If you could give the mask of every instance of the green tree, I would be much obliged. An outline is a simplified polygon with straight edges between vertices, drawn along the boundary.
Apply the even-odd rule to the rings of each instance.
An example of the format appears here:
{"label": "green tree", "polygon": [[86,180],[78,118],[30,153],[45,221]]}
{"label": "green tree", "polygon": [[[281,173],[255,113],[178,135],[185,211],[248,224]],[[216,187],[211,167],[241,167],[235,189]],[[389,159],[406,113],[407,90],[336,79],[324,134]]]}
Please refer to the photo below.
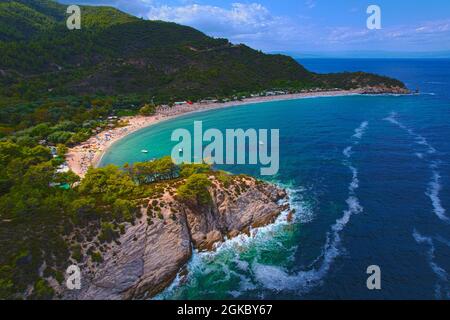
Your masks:
{"label": "green tree", "polygon": [[51,300],[54,294],[54,290],[48,285],[47,281],[43,279],[39,279],[35,284],[33,290],[32,297],[33,299],[42,300]]}
{"label": "green tree", "polygon": [[90,168],[85,177],[81,182],[78,189],[82,195],[89,195],[106,204],[113,204],[118,199],[132,197],[136,187],[130,176],[128,175],[117,167],[113,165],[109,165],[102,168]]}
{"label": "green tree", "polygon": [[80,131],[72,135],[70,139],[67,143],[72,144],[76,144],[81,143],[89,139],[90,135],[88,133]]}
{"label": "green tree", "polygon": [[133,220],[137,211],[137,206],[131,201],[122,199],[118,199],[114,202],[113,207],[113,211],[114,217],[118,218],[119,221],[122,221],[133,222]]}
{"label": "green tree", "polygon": [[177,178],[179,174],[179,168],[175,165],[170,157],[166,157],[148,162],[136,163],[134,164],[130,171],[133,177],[139,184],[143,184],[156,182],[166,180]]}
{"label": "green tree", "polygon": [[49,142],[56,144],[62,144],[67,142],[75,135],[71,132],[65,131],[56,131],[49,135],[47,139],[48,139]]}
{"label": "green tree", "polygon": [[113,224],[108,222],[102,222],[101,225],[101,231],[99,236],[99,240],[103,242],[111,242],[120,236],[119,235],[119,234],[115,229]]}
{"label": "green tree", "polygon": [[69,172],[60,173],[55,176],[54,181],[56,183],[64,184],[68,184],[71,188],[72,187],[78,182],[81,180],[79,176],[74,173],[73,171],[69,171]]}
{"label": "green tree", "polygon": [[202,173],[206,173],[211,171],[211,166],[207,164],[181,164],[180,167],[180,176],[184,178],[186,178],[194,174]]}
{"label": "green tree", "polygon": [[76,199],[72,202],[71,207],[71,211],[74,218],[75,222],[82,222],[93,219],[97,216],[96,203],[94,199],[90,197],[84,197]]}
{"label": "green tree", "polygon": [[181,200],[189,202],[200,205],[204,205],[211,202],[211,196],[208,189],[212,184],[211,182],[205,174],[194,174],[187,178],[184,184],[180,186],[177,190],[177,195]]}
{"label": "green tree", "polygon": [[68,151],[68,148],[63,144],[58,144],[57,147],[57,155],[62,158],[64,158],[66,155]]}
{"label": "green tree", "polygon": [[25,159],[28,165],[33,165],[48,161],[52,158],[51,153],[49,149],[43,146],[38,145],[32,148],[26,148],[24,149],[24,153]]}
{"label": "green tree", "polygon": [[18,158],[22,156],[22,148],[18,145],[9,141],[5,141],[7,142],[0,142],[0,166],[5,166],[13,159]]}
{"label": "green tree", "polygon": [[55,170],[51,164],[46,162],[30,167],[25,174],[22,181],[22,184],[31,187],[36,188],[42,191],[49,189],[49,185],[53,182],[54,174]]}
{"label": "green tree", "polygon": [[39,124],[34,127],[30,129],[30,132],[31,136],[36,137],[40,139],[46,138],[52,131],[48,123],[41,123],[43,124]]}
{"label": "green tree", "polygon": [[145,104],[144,106],[140,108],[139,113],[144,116],[150,116],[155,114],[156,112],[156,106],[153,104]]}

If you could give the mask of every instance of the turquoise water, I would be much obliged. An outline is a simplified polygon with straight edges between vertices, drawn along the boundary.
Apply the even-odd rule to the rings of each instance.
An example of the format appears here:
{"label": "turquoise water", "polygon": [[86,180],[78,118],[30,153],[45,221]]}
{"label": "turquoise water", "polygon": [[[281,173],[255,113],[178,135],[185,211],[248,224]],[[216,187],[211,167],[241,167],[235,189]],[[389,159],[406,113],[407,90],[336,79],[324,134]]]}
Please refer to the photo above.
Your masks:
{"label": "turquoise water", "polygon": [[[450,169],[448,162],[450,151],[450,60],[304,60],[304,64],[313,71],[324,72],[363,70],[394,76],[406,82],[409,87],[421,89],[422,94],[413,96],[358,96],[306,99],[250,105],[189,115],[135,133],[115,144],[103,158],[102,164],[114,163],[119,165],[169,155],[175,143],[170,141],[172,130],[179,128],[193,129],[193,121],[202,120],[204,128],[255,128],[280,129],[280,172],[270,180],[290,189],[291,205],[297,209],[295,223],[289,224],[282,215],[275,225],[264,228],[253,237],[241,237],[228,242],[213,254],[195,254],[189,266],[188,282],[176,282],[158,298],[169,299],[389,299],[450,299],[449,273],[450,269]],[[366,268],[371,265],[379,265],[382,272],[382,290],[368,291]],[[259,174],[258,166],[220,166],[219,168],[236,173]],[[149,149],[149,154],[141,154],[142,149]]]}

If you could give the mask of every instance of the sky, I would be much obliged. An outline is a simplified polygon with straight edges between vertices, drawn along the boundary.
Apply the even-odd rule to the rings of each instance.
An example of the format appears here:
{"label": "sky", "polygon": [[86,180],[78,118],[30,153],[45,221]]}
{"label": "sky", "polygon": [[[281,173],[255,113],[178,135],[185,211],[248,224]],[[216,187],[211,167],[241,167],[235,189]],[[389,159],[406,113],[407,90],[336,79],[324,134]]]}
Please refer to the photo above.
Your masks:
{"label": "sky", "polygon": [[[147,19],[169,21],[191,26],[211,36],[227,38],[234,43],[242,43],[266,52],[284,52],[296,54],[328,55],[333,56],[358,54],[362,53],[373,56],[390,54],[404,56],[413,54],[427,56],[443,54],[450,56],[450,0],[444,0],[314,0],[195,0],[77,0],[59,0],[63,3],[81,4],[110,5],[137,16]],[[371,30],[367,28],[367,20],[369,16],[367,9],[369,5],[378,5],[381,10],[381,30]]]}

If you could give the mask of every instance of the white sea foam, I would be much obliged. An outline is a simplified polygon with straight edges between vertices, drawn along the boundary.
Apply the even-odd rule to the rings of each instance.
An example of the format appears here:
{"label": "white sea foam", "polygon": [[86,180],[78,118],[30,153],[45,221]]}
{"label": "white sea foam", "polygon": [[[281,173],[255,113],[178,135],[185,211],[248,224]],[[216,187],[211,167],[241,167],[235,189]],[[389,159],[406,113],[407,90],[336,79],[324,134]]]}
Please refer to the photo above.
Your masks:
{"label": "white sea foam", "polygon": [[397,113],[395,112],[391,112],[389,116],[383,119],[386,121],[388,121],[401,127],[402,128],[404,128],[402,124],[396,119],[397,115]]}
{"label": "white sea foam", "polygon": [[236,264],[240,270],[245,271],[249,270],[249,263],[247,261],[243,261],[238,259],[234,262],[236,262]]}
{"label": "white sea foam", "polygon": [[239,290],[232,290],[228,292],[229,294],[235,298],[237,298],[243,294],[244,292],[253,290],[257,289],[257,286],[253,283],[251,279],[248,278],[241,274],[238,274],[240,279],[239,288]]}
{"label": "white sea foam", "polygon": [[361,139],[365,132],[368,127],[368,121],[363,121],[360,126],[356,129],[355,130],[355,134],[353,136],[354,139],[358,139],[359,140]]}
{"label": "white sea foam", "polygon": [[449,247],[450,247],[450,240],[448,240],[441,236],[436,236],[435,239],[440,242]]}
{"label": "white sea foam", "polygon": [[424,159],[424,154],[420,152],[416,152],[415,155],[420,159]]}
{"label": "white sea foam", "polygon": [[428,154],[432,154],[436,153],[437,150],[428,142],[426,138],[419,134],[418,134],[413,130],[399,121],[396,116],[398,116],[396,112],[391,112],[389,116],[384,119],[384,120],[396,125],[400,128],[407,132],[414,140],[416,144],[425,147]]}
{"label": "white sea foam", "polygon": [[355,194],[354,193],[358,187],[359,188],[358,170],[354,167],[352,165],[348,165],[348,166],[352,173],[352,180],[349,186],[349,190],[351,194]]}
{"label": "white sea foam", "polygon": [[[332,261],[322,264],[321,268],[303,271],[297,273],[291,274],[285,269],[281,267],[272,266],[255,263],[253,266],[253,270],[255,277],[259,283],[263,284],[268,289],[276,291],[295,291],[299,293],[305,293],[309,291],[313,288],[322,283],[322,280],[328,271]],[[338,256],[337,251],[334,256]]]}
{"label": "white sea foam", "polygon": [[[441,182],[441,176],[439,171],[439,167],[440,161],[435,160],[428,163],[428,165],[431,171],[431,179],[428,185],[428,187],[425,193],[430,199],[433,207],[433,211],[437,217],[441,220],[445,222],[450,223],[450,218],[446,215],[446,211],[442,204],[440,197],[440,193],[442,188]],[[402,129],[406,131],[414,140],[417,145],[425,147],[426,151],[428,155],[435,155],[439,152],[428,142],[426,138],[419,134],[418,134],[412,129],[406,126],[399,121],[395,112],[392,112],[385,120],[390,122],[398,126]],[[424,154],[419,152],[415,152],[415,154],[420,160],[425,158]]]}
{"label": "white sea foam", "polygon": [[[195,285],[196,277],[200,275],[204,276],[212,273],[219,272],[224,275],[221,279],[215,280],[215,284],[233,281],[238,278],[239,286],[239,290],[232,290],[228,292],[232,297],[236,298],[240,296],[243,292],[256,289],[256,284],[245,274],[251,271],[250,264],[246,261],[240,259],[240,254],[250,248],[265,247],[270,246],[294,254],[298,247],[286,248],[284,244],[275,237],[283,232],[284,227],[291,224],[288,220],[288,212],[284,211],[273,224],[260,228],[250,230],[250,235],[243,234],[219,244],[214,252],[198,252],[194,250],[192,258],[188,265],[189,272],[187,286],[191,285]],[[288,188],[289,200],[291,207],[296,209],[295,220],[296,223],[311,219],[312,215],[308,206],[303,204],[302,194],[305,189],[301,188]],[[162,299],[175,296],[178,288],[181,283],[178,277],[176,281],[155,299]]]}
{"label": "white sea foam", "polygon": [[447,217],[445,208],[442,205],[440,197],[440,193],[442,188],[441,182],[440,184],[441,177],[440,173],[433,168],[432,174],[432,178],[429,183],[428,188],[425,194],[430,198],[433,208],[434,213],[443,221],[450,223],[450,219]]}
{"label": "white sea foam", "polygon": [[314,211],[309,203],[304,198],[305,189],[301,187],[299,188],[286,188],[289,196],[289,202],[290,208],[295,210],[296,214],[294,216],[294,221],[298,223],[304,224],[312,222],[315,218]]}
{"label": "white sea foam", "polygon": [[447,82],[433,81],[429,81],[424,83],[430,84],[443,85],[447,84]]}
{"label": "white sea foam", "polygon": [[265,265],[255,262],[252,267],[256,280],[261,284],[267,288],[275,291],[288,290],[296,291],[300,293],[304,293],[321,284],[324,278],[329,271],[336,258],[340,256],[344,250],[341,244],[341,233],[350,221],[352,216],[363,212],[363,208],[360,203],[355,193],[359,187],[358,170],[353,166],[349,160],[351,158],[353,146],[357,145],[364,134],[368,126],[368,122],[364,121],[355,131],[355,133],[352,137],[353,141],[353,145],[344,149],[343,153],[347,159],[343,162],[350,170],[352,174],[352,178],[349,187],[349,196],[346,201],[348,208],[343,212],[343,216],[336,220],[335,224],[331,226],[331,230],[327,235],[327,239],[322,251],[322,255],[315,260],[314,264],[319,264],[318,268],[313,266],[312,269],[291,273],[288,272],[285,268],[274,266]]}
{"label": "white sea foam", "polygon": [[[224,273],[224,280],[230,280],[232,275],[239,277],[239,290],[233,290],[228,292],[231,296],[236,298],[246,291],[256,289],[256,284],[275,291],[288,290],[300,292],[306,292],[316,286],[320,285],[330,269],[336,258],[340,256],[344,250],[341,244],[341,233],[354,215],[364,211],[355,193],[359,186],[358,171],[350,162],[352,147],[358,144],[368,126],[368,122],[363,122],[352,137],[352,146],[343,151],[346,158],[344,163],[352,173],[352,178],[349,184],[349,196],[346,201],[347,207],[341,218],[337,219],[327,236],[326,241],[321,254],[307,270],[296,272],[290,272],[282,266],[266,265],[260,262],[257,256],[250,265],[247,261],[240,260],[239,253],[251,247],[260,245],[276,247],[280,245],[280,249],[295,253],[296,248],[286,248],[273,236],[283,231],[283,227],[289,225],[287,219],[288,213],[284,211],[274,224],[255,230],[251,230],[250,236],[242,235],[227,241],[218,246],[216,252],[202,253],[195,252],[193,258],[189,265],[190,275],[211,272],[212,267],[208,263],[214,263],[214,271],[218,268]],[[313,220],[313,212],[303,199],[304,188],[295,189],[287,187],[290,198],[290,206],[296,209],[295,222],[303,224]],[[233,270],[227,265],[220,262],[214,262],[216,258],[220,259],[221,254],[230,255],[236,266]],[[255,282],[244,274],[248,272],[251,270]]]}
{"label": "white sea foam", "polygon": [[349,222],[352,215],[362,212],[363,209],[356,197],[352,196],[347,199],[348,209],[344,211],[344,215],[331,227],[332,232],[327,235],[327,240],[324,247],[320,267],[290,274],[287,270],[281,267],[264,265],[259,263],[253,263],[253,270],[256,280],[264,286],[269,289],[277,291],[286,290],[296,291],[300,293],[305,293],[317,286],[322,284],[323,279],[327,274],[336,258],[340,256],[343,250],[341,247],[341,238],[340,234]]}
{"label": "white sea foam", "polygon": [[295,209],[294,222],[304,224],[308,223],[313,221],[315,217],[313,207],[312,209],[311,201],[307,199],[306,194],[310,195],[314,193],[309,191],[309,189],[302,186],[296,186],[294,181],[288,182],[282,182],[275,179],[268,182],[279,186],[287,191],[289,198],[288,202],[291,209]]}
{"label": "white sea foam", "polygon": [[[160,293],[153,297],[152,300],[164,300],[169,298],[169,299],[173,297],[173,294],[176,290],[184,281],[182,281],[183,277],[182,277],[179,272],[176,277],[172,283]],[[199,262],[199,258],[198,254],[194,251],[190,261],[189,265],[195,268],[198,268],[202,266]]]}
{"label": "white sea foam", "polygon": [[343,153],[346,158],[350,158],[352,154],[352,150],[353,148],[354,147],[350,146],[346,148],[345,148],[343,152]]}
{"label": "white sea foam", "polygon": [[446,292],[446,296],[449,294],[448,289],[448,281],[449,277],[447,272],[440,266],[435,262],[435,248],[433,240],[431,237],[427,237],[422,235],[415,230],[414,229],[413,236],[415,240],[418,244],[426,244],[429,248],[427,252],[427,259],[430,267],[433,272],[437,278],[437,282],[435,286],[435,295],[436,299],[442,299],[442,291]]}

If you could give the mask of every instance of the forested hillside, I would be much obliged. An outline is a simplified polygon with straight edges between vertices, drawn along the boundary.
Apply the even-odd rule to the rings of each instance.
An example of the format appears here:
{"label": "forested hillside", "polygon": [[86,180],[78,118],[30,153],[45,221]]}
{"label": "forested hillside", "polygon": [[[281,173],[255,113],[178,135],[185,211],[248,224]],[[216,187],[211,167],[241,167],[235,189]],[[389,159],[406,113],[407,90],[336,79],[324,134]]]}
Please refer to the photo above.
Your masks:
{"label": "forested hillside", "polygon": [[[169,103],[178,99],[196,100],[211,96],[218,98],[273,89],[298,90],[316,88],[336,88],[349,89],[367,85],[404,86],[401,82],[384,77],[362,73],[354,74],[317,75],[308,71],[293,59],[282,55],[268,55],[241,44],[233,44],[225,39],[214,39],[192,28],[160,21],[146,21],[108,7],[82,7],[81,30],[68,30],[66,26],[66,6],[50,0],[9,0],[0,2],[0,107],[3,113],[0,124],[7,127],[16,126],[18,120],[45,103],[59,101],[66,105],[71,105],[73,97],[106,98],[119,101],[114,107],[121,108],[123,100],[131,105],[143,104],[152,100],[158,103]],[[6,106],[9,115],[3,114]]]}
{"label": "forested hillside", "polygon": [[[152,114],[157,104],[174,102],[179,99],[194,101],[208,97],[224,98],[239,97],[260,91],[277,89],[295,91],[312,89],[377,87],[386,90],[405,87],[400,81],[367,73],[350,73],[320,75],[309,72],[289,56],[268,55],[240,44],[236,45],[224,39],[214,39],[192,28],[159,21],[145,21],[108,7],[82,7],[82,29],[70,31],[66,26],[66,7],[51,0],[1,0],[0,8],[0,299],[46,299],[55,297],[55,288],[63,285],[65,268],[72,263],[95,265],[102,261],[102,256],[124,231],[125,225],[134,224],[144,208],[145,199],[162,194],[168,183],[177,184],[179,198],[204,199],[210,174],[215,176],[226,185],[231,178],[223,173],[210,171],[209,166],[175,166],[169,158],[120,168],[112,166],[90,170],[82,181],[72,172],[62,172],[58,169],[64,163],[67,148],[87,140],[92,134],[124,124],[113,115]],[[160,208],[150,208],[152,219],[160,219]]]}

